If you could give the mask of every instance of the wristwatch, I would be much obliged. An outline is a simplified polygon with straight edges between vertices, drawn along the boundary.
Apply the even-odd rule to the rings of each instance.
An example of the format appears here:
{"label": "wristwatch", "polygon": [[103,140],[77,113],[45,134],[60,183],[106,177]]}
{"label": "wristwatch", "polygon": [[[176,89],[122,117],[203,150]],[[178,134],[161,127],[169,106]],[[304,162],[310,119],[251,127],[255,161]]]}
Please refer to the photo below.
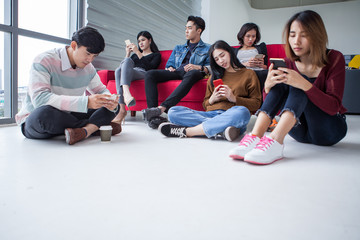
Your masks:
{"label": "wristwatch", "polygon": [[201,72],[204,72],[204,66],[201,66]]}

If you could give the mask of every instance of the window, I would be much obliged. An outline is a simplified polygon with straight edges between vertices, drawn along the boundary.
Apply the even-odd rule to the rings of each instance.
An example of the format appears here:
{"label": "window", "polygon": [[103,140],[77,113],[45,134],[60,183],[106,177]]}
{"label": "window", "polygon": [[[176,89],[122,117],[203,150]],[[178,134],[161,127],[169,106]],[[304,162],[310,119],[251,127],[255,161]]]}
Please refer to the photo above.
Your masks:
{"label": "window", "polygon": [[33,60],[37,55],[49,49],[63,46],[70,43],[70,39],[73,32],[83,26],[82,22],[84,7],[84,0],[59,0],[55,1],[43,0],[0,0],[0,124],[10,123],[14,123],[16,114],[21,107],[27,88],[30,68]]}
{"label": "window", "polygon": [[0,0],[0,24],[3,24],[10,25],[10,1],[8,0]]}
{"label": "window", "polygon": [[4,80],[9,79],[10,67],[10,63],[9,65],[10,59],[10,53],[8,44],[10,39],[10,34],[5,32],[0,32],[0,46],[3,50],[4,51],[0,51],[0,119],[5,117],[9,118],[11,115],[10,105],[11,101],[11,88],[9,84],[9,81]]}
{"label": "window", "polygon": [[68,27],[68,17],[69,13],[68,8],[68,0],[58,0],[54,1],[44,0],[18,0],[19,17],[18,19],[19,23],[19,28],[30,30],[64,38],[69,38]]}

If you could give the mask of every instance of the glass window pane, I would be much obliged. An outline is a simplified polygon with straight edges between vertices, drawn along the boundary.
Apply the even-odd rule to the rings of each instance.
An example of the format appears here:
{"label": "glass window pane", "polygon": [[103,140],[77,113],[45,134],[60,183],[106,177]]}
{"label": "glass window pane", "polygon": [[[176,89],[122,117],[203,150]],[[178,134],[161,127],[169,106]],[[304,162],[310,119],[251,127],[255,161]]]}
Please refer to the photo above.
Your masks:
{"label": "glass window pane", "polygon": [[20,110],[22,106],[22,102],[26,94],[29,78],[29,74],[31,67],[33,61],[35,57],[41,53],[51,49],[61,47],[66,45],[58,43],[31,38],[22,36],[19,36],[19,47],[18,51],[19,51],[18,62],[18,97],[19,95],[18,104],[18,109]]}
{"label": "glass window pane", "polygon": [[19,18],[19,28],[30,30],[64,38],[69,38],[68,21],[69,21],[68,0],[30,0],[18,0]]}
{"label": "glass window pane", "polygon": [[0,24],[3,24],[10,25],[10,10],[11,0],[0,0]]}
{"label": "glass window pane", "polygon": [[11,96],[10,71],[10,62],[11,57],[10,52],[10,34],[8,33],[0,32],[0,45],[2,48],[2,50],[0,50],[0,119],[6,118],[10,118],[11,116]]}

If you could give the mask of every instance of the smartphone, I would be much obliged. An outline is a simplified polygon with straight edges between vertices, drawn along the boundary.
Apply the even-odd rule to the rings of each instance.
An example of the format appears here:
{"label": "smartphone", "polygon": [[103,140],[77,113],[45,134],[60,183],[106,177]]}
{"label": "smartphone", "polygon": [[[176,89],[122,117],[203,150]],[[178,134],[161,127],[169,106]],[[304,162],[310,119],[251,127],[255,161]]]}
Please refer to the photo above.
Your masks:
{"label": "smartphone", "polygon": [[215,79],[217,80],[213,80],[214,88],[215,88],[220,85],[223,85],[223,83],[222,79]]}
{"label": "smartphone", "polygon": [[126,46],[127,46],[132,43],[131,42],[129,39],[128,39],[126,40],[125,41]]}
{"label": "smartphone", "polygon": [[273,69],[279,69],[277,68],[281,67],[287,68],[287,66],[284,59],[280,58],[270,58],[270,63],[273,63],[274,64]]}
{"label": "smartphone", "polygon": [[255,57],[255,59],[262,59],[264,56],[264,54],[257,54]]}
{"label": "smartphone", "polygon": [[120,95],[117,94],[113,94],[109,96],[108,99],[109,100],[116,100],[116,97]]}

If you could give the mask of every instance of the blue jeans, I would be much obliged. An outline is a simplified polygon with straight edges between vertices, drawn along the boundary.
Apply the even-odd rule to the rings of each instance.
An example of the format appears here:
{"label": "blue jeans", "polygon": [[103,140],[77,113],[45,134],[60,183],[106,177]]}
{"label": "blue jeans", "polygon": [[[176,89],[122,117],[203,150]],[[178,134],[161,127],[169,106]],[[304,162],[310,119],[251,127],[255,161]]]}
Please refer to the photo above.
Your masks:
{"label": "blue jeans", "polygon": [[324,112],[312,103],[308,98],[305,92],[297,88],[295,88],[285,84],[277,84],[270,90],[258,112],[261,111],[267,114],[272,119],[281,109],[281,114],[285,111],[289,111],[293,113],[297,121],[295,125],[289,133],[289,135],[299,142],[325,146],[330,146],[335,144],[345,137],[347,130],[346,117],[342,114],[337,114],[332,116]]}
{"label": "blue jeans", "polygon": [[146,71],[144,69],[135,67],[134,61],[130,58],[126,58],[121,62],[119,67],[115,70],[115,80],[116,84],[117,92],[120,96],[119,99],[119,103],[124,105],[124,101],[122,85],[126,85],[130,86],[131,82],[135,80],[143,79],[145,77],[145,73]]}
{"label": "blue jeans", "polygon": [[174,106],[169,109],[168,114],[169,121],[175,124],[187,127],[193,127],[202,124],[206,136],[209,138],[216,136],[218,133],[222,133],[227,127],[232,126],[240,129],[242,134],[245,130],[250,119],[250,114],[249,110],[245,107],[241,106],[234,106],[227,110],[215,110],[206,112],[193,110],[189,108],[181,106]]}

